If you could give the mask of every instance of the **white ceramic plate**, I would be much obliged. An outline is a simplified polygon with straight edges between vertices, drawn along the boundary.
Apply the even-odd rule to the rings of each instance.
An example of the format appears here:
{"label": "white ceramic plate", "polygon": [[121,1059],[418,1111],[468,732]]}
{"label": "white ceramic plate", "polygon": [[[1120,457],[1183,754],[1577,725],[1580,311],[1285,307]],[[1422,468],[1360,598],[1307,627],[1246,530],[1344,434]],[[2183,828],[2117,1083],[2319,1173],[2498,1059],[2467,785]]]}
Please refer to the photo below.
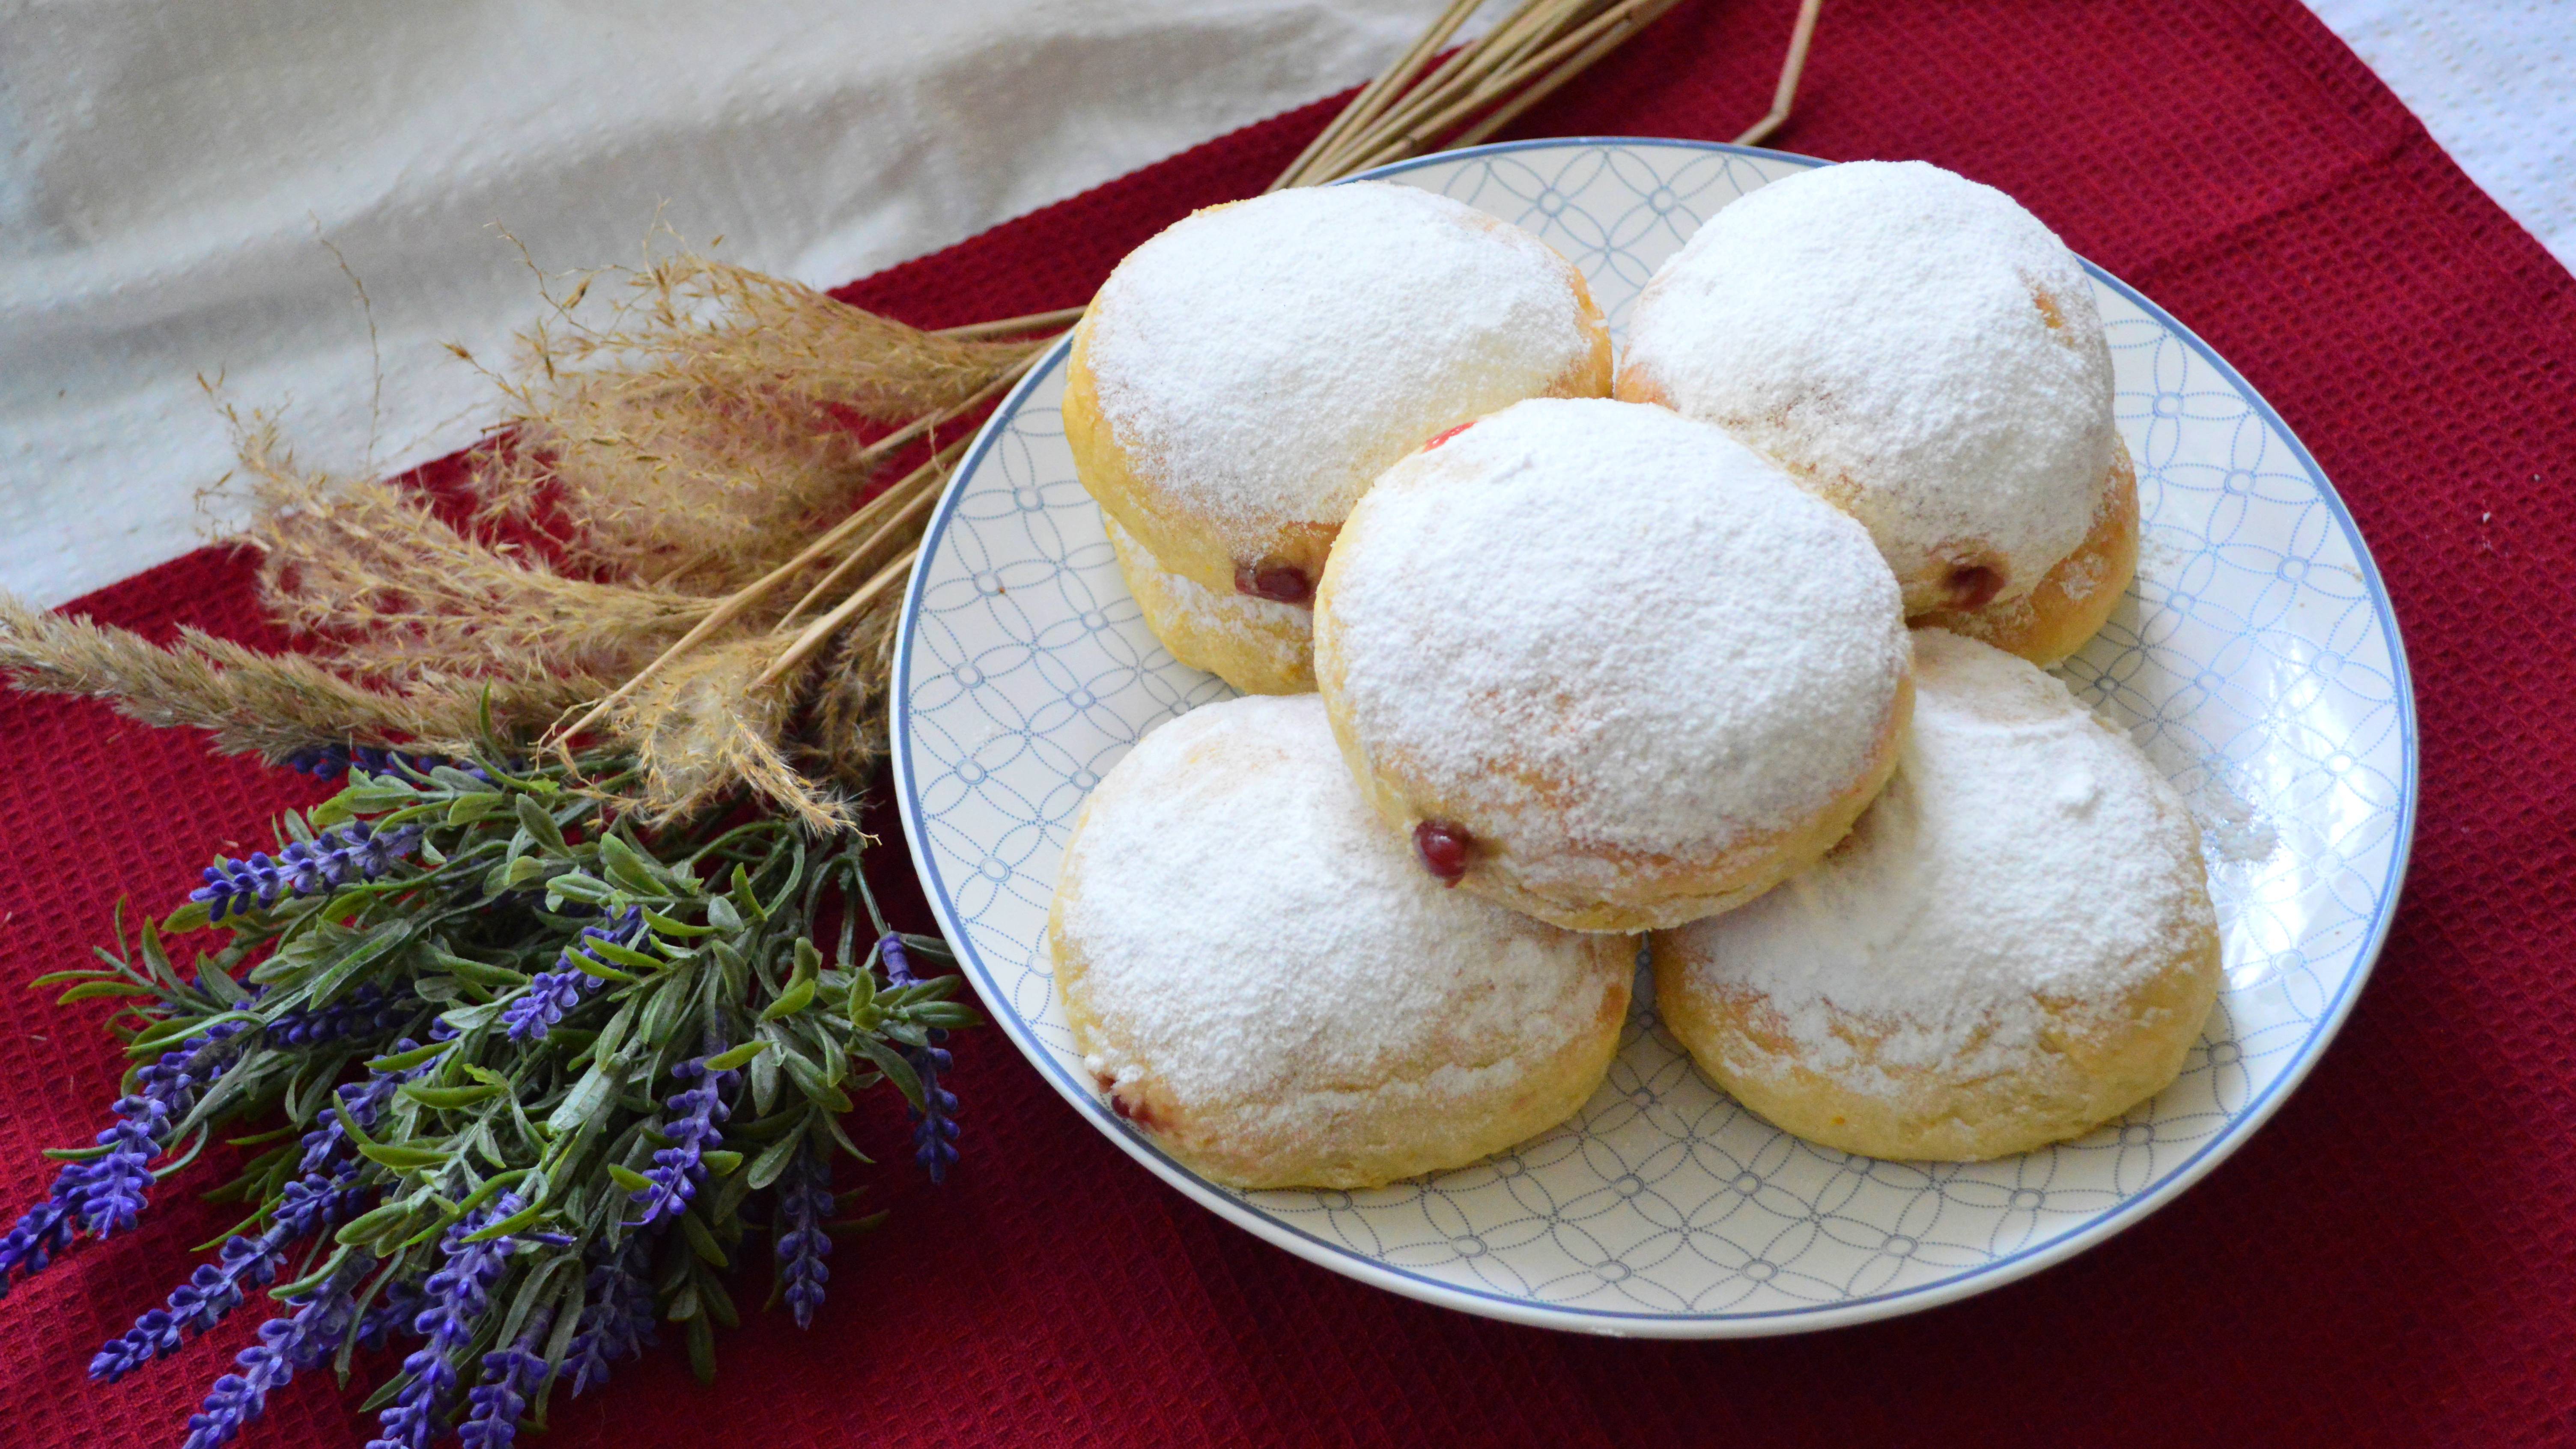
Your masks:
{"label": "white ceramic plate", "polygon": [[[2120,426],[2138,466],[2144,529],[2137,585],[2104,632],[2058,672],[2172,777],[2201,819],[2225,946],[2227,990],[2179,1080],[2150,1104],[2074,1143],[1987,1165],[1892,1164],[1815,1148],[1770,1128],[1709,1085],[1661,1027],[1644,989],[1607,1082],[1573,1121],[1484,1164],[1380,1190],[1239,1192],[1206,1182],[1165,1156],[1096,1099],[1062,1022],[1041,933],[1076,807],[1144,731],[1229,689],[1173,661],[1141,623],[1062,437],[1063,348],[1019,386],[986,427],[934,518],[906,602],[895,665],[894,777],[914,858],[943,927],[1003,1030],[1089,1122],[1181,1192],[1278,1246],[1361,1280],[1437,1304],[1521,1322],[1613,1334],[1714,1338],[1807,1330],[1905,1313],[1998,1286],[2102,1241],[2197,1180],[2251,1135],[2313,1066],[2350,1009],[2385,934],[2406,862],[2418,778],[2411,691],[2387,597],[2349,515],[2305,449],[2231,366],[2154,304],[2096,268],[2092,274],[2116,364]],[[1447,194],[1537,232],[1583,269],[1616,330],[1653,269],[1717,209],[1769,181],[1822,162],[1777,152],[1662,140],[1566,139],[1481,147],[1374,173]]]}

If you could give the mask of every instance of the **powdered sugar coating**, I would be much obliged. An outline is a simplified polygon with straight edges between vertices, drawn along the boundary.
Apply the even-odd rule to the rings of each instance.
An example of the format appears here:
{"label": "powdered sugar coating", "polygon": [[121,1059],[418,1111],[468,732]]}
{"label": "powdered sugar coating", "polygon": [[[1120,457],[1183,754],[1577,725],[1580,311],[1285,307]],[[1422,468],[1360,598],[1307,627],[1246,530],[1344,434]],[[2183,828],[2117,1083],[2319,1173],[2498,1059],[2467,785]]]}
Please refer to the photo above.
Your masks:
{"label": "powdered sugar coating", "polygon": [[1936,606],[1941,579],[1954,564],[1982,564],[2002,572],[2001,600],[2023,596],[2081,543],[2096,517],[2115,437],[2110,356],[2084,268],[2053,233],[2006,194],[1922,162],[1857,162],[1817,169],[1771,183],[1719,212],[1659,269],[1635,305],[1619,395],[1656,395],[1686,415],[1719,424],[1861,519],[1907,587],[1910,612]]}
{"label": "powdered sugar coating", "polygon": [[1189,216],[1135,250],[1104,283],[1085,325],[1084,354],[1102,411],[1139,477],[1209,523],[1240,558],[1258,558],[1285,524],[1337,525],[1373,477],[1436,430],[1546,390],[1590,356],[1596,334],[1579,301],[1574,269],[1536,237],[1446,197],[1391,183],[1365,182],[1285,191]]}
{"label": "powdered sugar coating", "polygon": [[1661,409],[1602,400],[1534,400],[1520,403],[1397,465],[1362,500],[1331,559],[1316,625],[1318,675],[1372,767],[1399,776],[1419,798],[1464,803],[1476,837],[1509,851],[1532,888],[1607,891],[1643,856],[1692,860],[1804,824],[1862,781],[1881,760],[1910,656],[1894,581],[1863,530],[1724,433]]}
{"label": "powdered sugar coating", "polygon": [[[2171,966],[2215,927],[2195,830],[2184,802],[2130,741],[2096,722],[2058,680],[2010,654],[1941,630],[1916,634],[1916,713],[1893,780],[1834,854],[1745,908],[1677,932],[1695,984],[1716,993],[1750,993],[1777,1014],[1802,1066],[1843,1076],[1854,1090],[1901,1091],[1889,1071],[1937,1071],[1944,1081],[1973,1081],[2013,1070],[2044,1054],[2046,1036],[2088,1016],[2108,1020],[2126,996]],[[1838,1026],[1838,1013],[1880,1040],[1865,1055]]]}
{"label": "powdered sugar coating", "polygon": [[1083,1044],[1092,1074],[1113,1085],[1146,1080],[1193,1112],[1235,1114],[1248,1134],[1297,1133],[1299,1115],[1329,1116],[1333,1094],[1384,1087],[1411,1092],[1427,1110],[1459,1109],[1512,1090],[1528,1068],[1596,1028],[1609,992],[1625,993],[1627,951],[1613,951],[1606,971],[1596,943],[1437,885],[1371,814],[1348,775],[1316,695],[1240,698],[1203,707],[1155,729],[1111,772],[1088,802],[1066,857],[1055,920],[1058,937],[1084,960],[1078,1016],[1103,1023]]}

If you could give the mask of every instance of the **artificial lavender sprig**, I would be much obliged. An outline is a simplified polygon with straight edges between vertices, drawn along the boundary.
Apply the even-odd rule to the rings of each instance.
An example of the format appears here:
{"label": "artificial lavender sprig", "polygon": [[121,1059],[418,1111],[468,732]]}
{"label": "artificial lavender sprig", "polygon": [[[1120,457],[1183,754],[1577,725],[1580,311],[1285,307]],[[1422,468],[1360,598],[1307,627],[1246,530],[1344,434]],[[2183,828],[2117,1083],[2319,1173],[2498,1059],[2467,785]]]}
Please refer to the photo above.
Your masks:
{"label": "artificial lavender sprig", "polygon": [[262,1414],[268,1393],[290,1381],[296,1371],[313,1367],[329,1357],[345,1333],[354,1308],[352,1293],[377,1260],[363,1252],[354,1255],[319,1288],[287,1299],[291,1315],[262,1324],[257,1342],[235,1356],[238,1372],[220,1375],[204,1400],[202,1410],[190,1417],[183,1449],[215,1449],[236,1437],[247,1423]]}
{"label": "artificial lavender sprig", "polygon": [[230,1057],[250,1023],[231,1020],[189,1037],[137,1073],[137,1090],[118,1099],[111,1109],[119,1120],[95,1138],[108,1152],[64,1165],[57,1174],[47,1199],[28,1211],[0,1242],[0,1297],[5,1297],[13,1279],[43,1270],[82,1231],[102,1238],[133,1227],[145,1205],[152,1177],[149,1165],[165,1146],[170,1127],[193,1107],[200,1087]]}
{"label": "artificial lavender sprig", "polygon": [[191,893],[190,899],[208,906],[210,921],[221,922],[229,915],[275,906],[282,897],[318,895],[354,880],[376,880],[390,871],[420,841],[423,831],[415,825],[378,833],[364,820],[322,832],[315,840],[291,842],[275,860],[260,851],[243,861],[222,858],[204,870],[204,885]]}
{"label": "artificial lavender sprig", "polygon": [[242,1302],[245,1288],[264,1286],[272,1281],[289,1235],[284,1224],[275,1225],[255,1239],[234,1235],[223,1244],[218,1262],[199,1265],[189,1279],[169,1295],[167,1310],[156,1309],[143,1314],[129,1332],[107,1342],[94,1356],[88,1370],[91,1378],[113,1382],[154,1359],[173,1353],[188,1338],[212,1328]]}
{"label": "artificial lavender sprig", "polygon": [[291,1244],[316,1234],[344,1219],[361,1197],[354,1163],[344,1163],[329,1177],[314,1174],[287,1183],[269,1228],[254,1239],[235,1234],[223,1244],[217,1263],[201,1264],[188,1281],[168,1295],[167,1308],[147,1311],[126,1334],[108,1341],[91,1360],[89,1376],[112,1383],[152,1360],[174,1353],[186,1339],[210,1330],[243,1302],[245,1289],[271,1283]]}
{"label": "artificial lavender sprig", "polygon": [[317,1046],[354,1037],[369,1040],[400,1026],[420,1007],[420,999],[406,990],[390,991],[370,983],[334,1005],[315,1010],[289,1012],[269,1022],[263,1030],[263,1043],[284,1048]]}
{"label": "artificial lavender sprig", "polygon": [[[949,1033],[943,1028],[931,1028],[926,1046],[908,1049],[905,1054],[921,1084],[922,1106],[909,1109],[916,1160],[935,1186],[943,1183],[948,1171],[959,1159],[958,1141],[961,1134],[955,1115],[960,1101],[942,1083],[942,1078],[954,1065],[945,1045]],[[901,936],[889,932],[878,941],[878,951],[885,962],[890,986],[901,987],[916,984]]]}
{"label": "artificial lavender sprig", "polygon": [[333,743],[296,752],[281,762],[284,767],[323,780],[339,779],[353,766],[371,775],[389,774],[399,767],[424,775],[441,766],[456,768],[487,783],[490,777],[477,766],[447,757]]}
{"label": "artificial lavender sprig", "polygon": [[68,1168],[58,1175],[51,1196],[26,1212],[6,1236],[0,1236],[0,1297],[4,1297],[15,1277],[30,1276],[50,1265],[51,1259],[69,1246],[76,1230],[80,1199],[67,1180],[72,1176]]}
{"label": "artificial lavender sprig", "polygon": [[513,1441],[530,1398],[543,1383],[549,1366],[540,1348],[555,1318],[552,1308],[542,1308],[528,1316],[518,1337],[510,1346],[484,1355],[482,1381],[469,1391],[470,1412],[467,1422],[458,1428],[458,1436],[465,1449],[506,1449]]}
{"label": "artificial lavender sprig", "polygon": [[479,1243],[465,1241],[475,1233],[517,1212],[523,1204],[516,1193],[504,1193],[494,1204],[470,1213],[449,1229],[440,1246],[446,1264],[426,1281],[423,1307],[412,1326],[427,1342],[407,1357],[402,1369],[411,1379],[380,1416],[381,1433],[366,1449],[426,1449],[444,1430],[441,1409],[452,1397],[458,1381],[456,1358],[470,1344],[480,1320],[490,1306],[490,1293],[519,1244],[507,1236]]}
{"label": "artificial lavender sprig", "polygon": [[[353,1161],[354,1147],[348,1128],[351,1118],[361,1131],[374,1129],[378,1116],[401,1085],[428,1070],[428,1063],[411,1068],[371,1073],[365,1081],[343,1084],[334,1089],[335,1105],[321,1110],[316,1119],[317,1125],[298,1139],[303,1151],[298,1170],[308,1180],[330,1171],[334,1163]],[[417,1049],[418,1043],[409,1037],[398,1039],[385,1049],[386,1055],[400,1055]]]}
{"label": "artificial lavender sprig", "polygon": [[588,996],[602,987],[603,979],[579,969],[576,958],[598,964],[585,948],[600,942],[631,947],[644,931],[641,908],[631,908],[616,920],[583,929],[575,943],[559,954],[556,970],[537,974],[504,1011],[502,1019],[512,1043],[523,1043],[542,1039]]}
{"label": "artificial lavender sprig", "polygon": [[687,1209],[707,1175],[702,1153],[721,1144],[723,1123],[729,1119],[731,1109],[722,1097],[741,1079],[738,1070],[707,1072],[705,1056],[677,1063],[671,1074],[680,1081],[696,1084],[668,1098],[659,1132],[672,1143],[654,1153],[655,1168],[644,1174],[649,1184],[630,1193],[629,1199],[643,1206],[643,1214],[628,1226],[641,1227],[674,1218]]}
{"label": "artificial lavender sprig", "polygon": [[830,1160],[808,1141],[797,1153],[779,1180],[777,1190],[775,1260],[784,1295],[799,1328],[809,1328],[814,1310],[823,1302],[830,1273],[825,1261],[833,1247],[824,1223],[835,1207],[835,1196],[830,1186]]}
{"label": "artificial lavender sprig", "polygon": [[388,1346],[394,1332],[409,1333],[425,1302],[425,1296],[418,1282],[406,1279],[396,1281],[387,1286],[383,1301],[367,1311],[360,1321],[357,1337],[359,1345],[371,1351],[379,1351]]}
{"label": "artificial lavender sprig", "polygon": [[587,1281],[587,1301],[564,1360],[574,1396],[608,1377],[610,1363],[640,1356],[644,1347],[658,1341],[653,1294],[646,1277],[650,1259],[648,1239],[632,1235],[619,1249],[591,1269]]}
{"label": "artificial lavender sprig", "polygon": [[940,1027],[928,1030],[929,1044],[906,1053],[920,1081],[924,1106],[910,1111],[916,1160],[934,1185],[943,1184],[948,1171],[959,1160],[958,1140],[961,1133],[955,1115],[960,1102],[954,1093],[942,1086],[942,1078],[952,1067],[951,1055],[944,1045],[949,1033]]}

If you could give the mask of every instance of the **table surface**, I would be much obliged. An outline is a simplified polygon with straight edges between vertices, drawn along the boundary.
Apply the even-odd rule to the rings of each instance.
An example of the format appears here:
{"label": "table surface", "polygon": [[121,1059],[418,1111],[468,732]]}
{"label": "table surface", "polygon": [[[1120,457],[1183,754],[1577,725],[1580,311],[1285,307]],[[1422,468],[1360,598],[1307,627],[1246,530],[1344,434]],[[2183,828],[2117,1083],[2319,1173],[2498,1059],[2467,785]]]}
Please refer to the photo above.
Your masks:
{"label": "table surface", "polygon": [[[883,1152],[864,1201],[891,1219],[835,1257],[832,1296],[808,1334],[773,1312],[722,1342],[718,1386],[698,1388],[669,1349],[555,1413],[550,1444],[847,1443],[1807,1443],[2546,1442],[2576,1433],[2576,1088],[2566,1023],[2576,985],[2576,733],[2564,721],[2575,646],[2576,281],[2471,181],[2355,56],[2291,0],[2183,0],[2152,7],[1979,0],[1933,12],[1895,0],[1840,0],[1785,147],[1835,158],[1920,155],[2012,190],[2083,252],[2160,301],[2241,368],[2314,451],[2374,546],[2405,634],[2422,710],[2423,795],[2414,866],[2390,944],[2341,1041],[2262,1135],[2173,1206],[2073,1262],[1961,1305],[1861,1329],[1744,1344],[1632,1344],[1514,1328],[1394,1299],[1275,1252],[1163,1189],[1088,1128],[991,1032],[959,1044],[965,1161],[936,1191],[903,1166],[900,1116],[871,1103],[852,1129]],[[210,853],[265,839],[264,816],[313,788],[73,702],[0,699],[0,951],[23,974],[73,963],[106,937],[118,894],[166,904]],[[242,1320],[112,1389],[80,1381],[88,1354],[179,1279],[180,1254],[224,1221],[185,1190],[217,1179],[204,1165],[166,1186],[136,1237],[90,1244],[0,1301],[0,1396],[13,1445],[167,1443],[252,1325]],[[1324,120],[1320,105],[1255,126],[846,289],[849,298],[933,326],[1079,302],[1126,250],[1191,207],[1257,190]],[[1587,81],[1525,117],[1518,133],[1731,136],[1768,85],[1790,0],[1686,7]],[[48,1176],[34,1150],[95,1132],[118,1069],[92,1009],[24,999],[0,1023],[0,1198],[31,1200]],[[157,633],[189,621],[263,644],[242,561],[200,552],[90,598],[82,608]],[[250,1443],[356,1442],[358,1390],[300,1383],[278,1395]]]}

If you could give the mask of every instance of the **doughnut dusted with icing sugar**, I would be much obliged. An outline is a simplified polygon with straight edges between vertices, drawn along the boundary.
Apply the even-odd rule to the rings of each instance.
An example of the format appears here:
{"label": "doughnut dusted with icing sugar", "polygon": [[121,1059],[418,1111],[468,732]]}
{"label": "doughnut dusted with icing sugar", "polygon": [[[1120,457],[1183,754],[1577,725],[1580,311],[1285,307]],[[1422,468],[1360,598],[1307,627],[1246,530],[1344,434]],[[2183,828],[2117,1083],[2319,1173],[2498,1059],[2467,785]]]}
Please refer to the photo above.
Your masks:
{"label": "doughnut dusted with icing sugar", "polygon": [[1240,691],[1255,694],[1307,694],[1315,689],[1311,658],[1311,610],[1242,594],[1210,590],[1189,577],[1166,569],[1110,515],[1103,516],[1124,582],[1140,606],[1149,629],[1180,663],[1215,674]]}
{"label": "doughnut dusted with icing sugar", "polygon": [[1636,964],[1632,939],[1570,933],[1438,887],[1369,813],[1343,766],[1316,696],[1240,698],[1203,707],[1151,731],[1085,802],[1065,857],[1047,929],[1056,982],[1078,1050],[1113,1109],[1202,1176],[1238,1187],[1367,1187],[1469,1163],[1544,1131],[1573,1114],[1600,1084],[1619,1041]]}
{"label": "doughnut dusted with icing sugar", "polygon": [[1720,431],[1659,409],[1602,400],[1531,400],[1484,419],[1396,464],[1360,501],[1332,555],[1315,608],[1316,677],[1347,759],[1381,816],[1413,840],[1426,869],[1501,904],[1577,930],[1618,931],[1673,925],[1734,907],[1815,858],[1838,840],[1888,776],[1910,704],[1910,655],[1895,582],[1863,529]]}
{"label": "doughnut dusted with icing sugar", "polygon": [[1857,162],[1809,170],[1771,183],[1720,210],[1657,272],[1637,301],[1615,393],[1722,426],[1867,525],[1903,586],[1909,617],[1972,633],[2042,664],[2061,659],[2093,634],[2124,595],[2135,566],[2138,518],[2134,471],[2114,424],[2112,365],[2088,274],[2060,239],[2006,194],[1922,162]]}
{"label": "doughnut dusted with icing sugar", "polygon": [[1846,840],[1820,864],[1740,911],[1654,936],[1651,945],[1658,1012],[1706,1072],[1750,1109],[1793,1134],[1847,1152],[1897,1159],[1981,1160],[2076,1137],[2158,1093],[2178,1075],[2221,986],[2220,944],[2194,822],[2176,792],[2128,740],[2099,724],[2060,682],[2017,657],[1941,630],[1917,632],[1917,710],[1896,776]]}
{"label": "doughnut dusted with icing sugar", "polygon": [[1610,380],[1610,335],[1579,271],[1535,236],[1454,200],[1395,183],[1360,182],[1283,191],[1194,213],[1136,249],[1110,274],[1074,335],[1062,416],[1084,486],[1164,568],[1210,589],[1305,606],[1348,509],[1378,474],[1429,436],[1529,396],[1607,394]]}

